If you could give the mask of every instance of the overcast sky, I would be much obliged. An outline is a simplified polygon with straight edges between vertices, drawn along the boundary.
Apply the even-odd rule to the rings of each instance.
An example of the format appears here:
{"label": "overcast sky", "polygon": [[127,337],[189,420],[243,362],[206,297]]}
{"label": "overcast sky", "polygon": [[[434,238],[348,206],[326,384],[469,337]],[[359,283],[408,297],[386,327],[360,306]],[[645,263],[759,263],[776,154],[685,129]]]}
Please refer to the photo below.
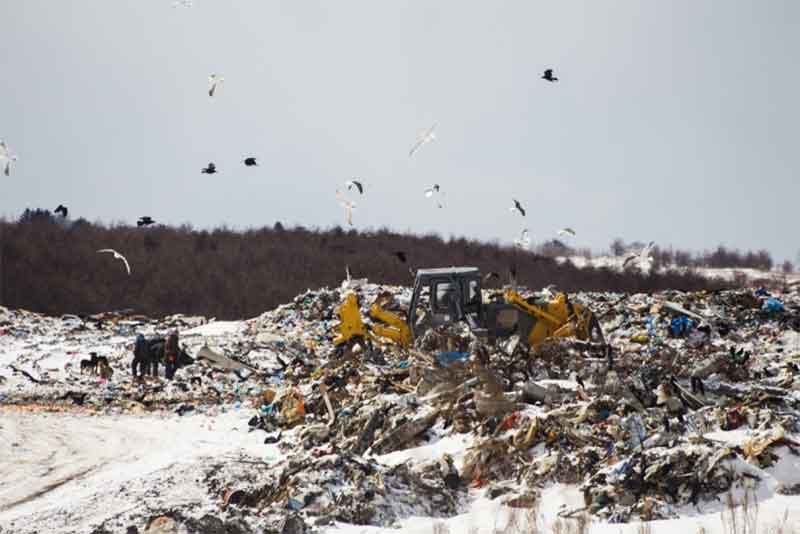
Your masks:
{"label": "overcast sky", "polygon": [[[71,216],[106,222],[133,222],[142,214],[162,222],[207,228],[223,224],[237,228],[275,224],[328,227],[345,222],[334,191],[355,176],[366,184],[353,216],[356,229],[379,228],[510,241],[526,226],[536,243],[553,237],[561,226],[576,228],[575,245],[603,249],[616,237],[700,250],[722,244],[745,249],[768,248],[777,259],[794,258],[800,246],[796,220],[799,191],[800,3],[795,0],[545,1],[195,0],[192,8],[173,8],[173,0],[0,0],[3,21],[0,33],[0,136],[20,158],[9,179],[0,175],[0,216],[15,217],[26,207],[69,206]],[[408,151],[419,132],[436,122],[438,138],[409,158]],[[435,182],[442,186],[444,209],[438,209],[422,192]],[[207,76],[214,71],[226,79],[215,98],[207,97]],[[509,211],[513,197],[528,209],[525,219]],[[539,79],[544,68],[554,68],[558,84]],[[201,175],[200,168],[215,161],[220,174]],[[242,158],[257,155],[259,168],[244,168]]]}

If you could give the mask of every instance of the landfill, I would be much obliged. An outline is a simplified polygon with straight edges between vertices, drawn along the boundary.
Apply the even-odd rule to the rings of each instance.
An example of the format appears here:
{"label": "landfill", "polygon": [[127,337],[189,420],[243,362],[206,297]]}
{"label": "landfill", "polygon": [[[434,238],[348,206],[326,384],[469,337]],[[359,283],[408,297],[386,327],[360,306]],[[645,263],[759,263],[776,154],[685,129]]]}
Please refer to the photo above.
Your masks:
{"label": "landfill", "polygon": [[[567,521],[580,515],[595,523],[611,524],[674,519],[719,513],[727,495],[754,488],[762,498],[800,496],[800,297],[796,291],[731,290],[690,293],[671,291],[649,294],[579,293],[570,295],[598,316],[608,347],[602,348],[568,339],[554,339],[528,350],[516,336],[490,344],[459,323],[429,331],[408,348],[382,341],[339,349],[334,346],[339,307],[348,291],[356,291],[365,318],[372,301],[391,298],[396,309],[408,308],[412,289],[360,282],[308,291],[288,303],[247,321],[226,321],[178,315],[156,319],[121,311],[95,315],[50,317],[22,310],[0,309],[0,436],[10,452],[0,461],[0,475],[25,466],[26,477],[0,480],[0,532],[164,532],[307,533],[361,526],[400,528],[411,518],[427,518],[431,523],[468,514],[480,498],[510,509],[535,508],[553,487],[568,487],[579,498],[556,512]],[[162,336],[177,328],[187,360],[173,378],[130,375],[135,335]],[[64,448],[72,451],[74,471],[54,477],[44,466]],[[103,373],[82,368],[92,353],[109,361]],[[77,486],[79,496],[65,502],[65,495]],[[103,474],[103,465],[114,465],[115,475]]]}

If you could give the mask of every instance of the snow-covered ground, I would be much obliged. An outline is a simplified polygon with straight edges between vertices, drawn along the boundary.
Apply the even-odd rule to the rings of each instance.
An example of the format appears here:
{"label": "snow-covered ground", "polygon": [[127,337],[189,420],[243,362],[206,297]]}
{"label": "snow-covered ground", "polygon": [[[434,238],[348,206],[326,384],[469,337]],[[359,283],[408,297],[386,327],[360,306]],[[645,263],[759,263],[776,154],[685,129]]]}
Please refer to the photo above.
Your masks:
{"label": "snow-covered ground", "polygon": [[149,509],[168,508],[181,504],[204,504],[207,500],[206,489],[195,480],[203,473],[201,467],[208,459],[245,456],[254,460],[269,461],[281,457],[275,445],[265,445],[261,434],[247,432],[248,415],[241,411],[233,411],[213,416],[197,414],[159,416],[155,415],[117,415],[91,416],[74,414],[21,411],[7,407],[0,411],[0,482],[0,524],[10,532],[87,532],[102,523],[138,507],[143,514]]}
{"label": "snow-covered ground", "polygon": [[[268,463],[282,457],[276,446],[262,444],[263,433],[247,433],[247,414],[243,411],[231,411],[213,416],[199,414],[179,416],[86,416],[62,413],[22,412],[5,408],[0,413],[0,448],[5,452],[0,458],[0,526],[7,532],[88,532],[101,523],[114,525],[114,518],[132,513],[146,518],[148,510],[162,510],[183,505],[205,507],[209,513],[219,512],[219,503],[209,503],[205,488],[198,481],[210,461],[226,458]],[[437,532],[488,534],[505,531],[509,523],[520,525],[509,532],[526,532],[524,524],[532,518],[525,510],[511,509],[487,498],[482,490],[471,490],[469,512],[445,519],[410,517],[391,528],[337,524],[324,529],[330,533],[352,534],[356,533],[387,534],[399,532],[426,534]],[[760,473],[764,477],[757,492],[759,521],[765,530],[786,520],[788,525],[800,525],[800,497],[775,494],[778,484],[800,484],[800,459],[782,449],[780,462],[767,472]],[[648,523],[654,534],[683,532],[694,534],[704,529],[708,534],[725,533],[720,513],[725,508],[722,503],[700,509],[685,509],[686,518]],[[537,520],[544,532],[550,532],[559,520],[558,511],[583,507],[583,496],[576,486],[555,484],[542,491]],[[445,452],[458,456],[473,442],[468,436],[451,436],[431,444],[381,456],[379,460],[391,466],[401,462],[437,459]],[[593,522],[589,532],[599,534],[638,533],[640,524],[612,524]],[[741,445],[747,437],[746,431],[708,433],[707,438]]]}

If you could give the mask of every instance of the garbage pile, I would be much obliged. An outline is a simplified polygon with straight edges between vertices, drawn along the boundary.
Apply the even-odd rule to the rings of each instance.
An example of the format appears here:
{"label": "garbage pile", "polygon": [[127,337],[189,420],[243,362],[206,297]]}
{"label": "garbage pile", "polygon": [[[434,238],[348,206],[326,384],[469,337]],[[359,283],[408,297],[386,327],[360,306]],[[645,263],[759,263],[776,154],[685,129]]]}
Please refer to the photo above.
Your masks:
{"label": "garbage pile", "polygon": [[[446,517],[466,512],[478,493],[516,507],[530,506],[545,487],[557,482],[580,487],[586,510],[597,519],[615,522],[676,518],[688,507],[720,500],[727,491],[760,481],[788,455],[800,455],[800,294],[741,290],[689,293],[670,291],[653,294],[582,293],[570,296],[593,310],[600,321],[609,349],[562,338],[528,349],[516,335],[489,345],[460,323],[430,330],[407,349],[379,341],[336,349],[333,343],[338,309],[346,291],[357,291],[365,318],[371,301],[389,295],[399,311],[410,305],[411,289],[360,283],[355,288],[310,290],[288,303],[251,320],[215,330],[215,321],[177,316],[160,321],[123,315],[94,318],[51,318],[0,308],[0,341],[8,351],[0,364],[0,393],[5,403],[62,405],[104,413],[134,410],[213,414],[228,410],[243,410],[251,416],[247,431],[262,433],[266,445],[276,445],[283,456],[262,465],[209,461],[203,481],[223,520],[239,519],[256,529],[288,521],[298,532],[335,522],[386,526],[410,516]],[[159,334],[179,324],[187,353],[194,358],[204,352],[208,355],[179,370],[174,380],[132,381],[128,370],[133,333]],[[77,374],[74,361],[91,350],[108,357],[113,374],[107,378]],[[77,403],[70,394],[86,397]],[[457,439],[463,446],[448,448]]]}

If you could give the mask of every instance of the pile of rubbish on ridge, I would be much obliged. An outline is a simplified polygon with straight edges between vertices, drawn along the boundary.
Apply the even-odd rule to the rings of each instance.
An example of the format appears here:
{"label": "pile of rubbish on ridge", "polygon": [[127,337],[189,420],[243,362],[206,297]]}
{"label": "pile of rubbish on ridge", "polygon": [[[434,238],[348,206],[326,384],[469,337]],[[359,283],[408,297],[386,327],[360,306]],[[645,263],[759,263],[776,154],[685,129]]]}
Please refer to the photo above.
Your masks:
{"label": "pile of rubbish on ridge", "polygon": [[[569,337],[548,337],[532,347],[518,334],[487,341],[463,320],[429,328],[406,345],[377,335],[341,345],[340,308],[351,293],[367,327],[372,329],[371,306],[376,301],[399,314],[409,314],[413,289],[350,281],[341,288],[308,291],[288,303],[245,322],[218,322],[200,317],[173,316],[158,320],[122,312],[88,316],[47,317],[25,311],[0,308],[0,403],[29,410],[78,410],[97,414],[173,412],[183,417],[240,410],[250,413],[249,431],[262,433],[266,444],[275,444],[285,455],[263,466],[220,460],[210,461],[204,483],[225,520],[261,521],[283,532],[300,532],[336,521],[364,525],[389,525],[409,516],[447,517],[466,512],[476,491],[519,509],[533,506],[542,490],[552,483],[577,485],[584,496],[584,508],[562,511],[565,517],[581,512],[612,522],[676,518],[684,507],[722,500],[728,491],[754,484],[779,468],[787,455],[800,455],[800,297],[797,292],[780,293],[746,290],[687,293],[668,291],[652,294],[576,293],[569,298],[592,312],[602,330],[604,348]],[[159,376],[131,376],[131,359],[136,334],[159,340],[178,328],[182,353],[172,381]],[[408,451],[440,446],[448,451],[419,460]],[[800,493],[800,485],[780,487],[778,493]],[[532,302],[549,297],[520,290]],[[90,368],[99,359],[105,372]]]}

